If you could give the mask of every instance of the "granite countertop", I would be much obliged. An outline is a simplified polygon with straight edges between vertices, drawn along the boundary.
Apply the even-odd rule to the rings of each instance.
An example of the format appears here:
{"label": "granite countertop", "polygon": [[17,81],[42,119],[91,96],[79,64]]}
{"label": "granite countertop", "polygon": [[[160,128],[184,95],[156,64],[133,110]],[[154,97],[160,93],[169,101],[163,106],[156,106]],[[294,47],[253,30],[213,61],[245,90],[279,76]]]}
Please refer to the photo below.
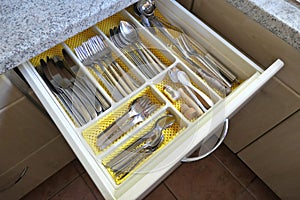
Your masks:
{"label": "granite countertop", "polygon": [[8,0],[2,0],[0,6],[0,64],[0,74],[24,62],[50,48],[64,41],[75,34],[88,28],[102,20],[127,7],[138,0],[51,0],[42,1],[36,0],[29,0],[25,1],[19,0],[12,1]]}
{"label": "granite countertop", "polygon": [[293,47],[300,51],[300,3],[295,0],[225,0],[231,4],[242,12],[247,15],[273,33]]}
{"label": "granite countertop", "polygon": [[[46,1],[30,0],[26,1],[16,0],[17,1],[2,0],[0,7],[0,74],[24,62],[76,34],[136,2],[138,0],[87,0],[83,1],[79,0],[60,0]],[[300,6],[293,0],[225,0],[252,18],[292,46],[300,51]]]}

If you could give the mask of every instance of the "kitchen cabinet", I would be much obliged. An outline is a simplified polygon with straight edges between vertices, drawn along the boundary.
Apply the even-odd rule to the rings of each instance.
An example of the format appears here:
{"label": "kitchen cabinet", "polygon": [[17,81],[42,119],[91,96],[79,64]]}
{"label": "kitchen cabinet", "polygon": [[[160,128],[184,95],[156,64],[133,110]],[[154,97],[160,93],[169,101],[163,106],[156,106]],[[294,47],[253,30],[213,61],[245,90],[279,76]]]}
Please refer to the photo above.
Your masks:
{"label": "kitchen cabinet", "polygon": [[242,111],[231,120],[231,128],[225,142],[228,147],[234,152],[238,152],[254,141],[280,122],[286,119],[291,114],[300,108],[299,84],[299,79],[297,78],[300,73],[298,65],[300,61],[300,54],[297,50],[278,38],[259,24],[255,22],[225,1],[195,1],[192,11],[195,15],[209,24],[214,29],[220,33],[234,45],[242,51],[246,53],[256,62],[266,67],[274,58],[279,57],[285,62],[285,68],[277,74],[275,78],[266,85],[258,95],[242,109]]}
{"label": "kitchen cabinet", "polygon": [[298,96],[289,88],[279,80],[277,78],[273,78],[272,80],[268,82],[246,106],[241,109],[239,113],[232,118],[229,132],[225,141],[225,144],[234,152],[238,152],[267,132],[279,123],[285,120],[292,113],[299,109],[300,105],[300,100]]}
{"label": "kitchen cabinet", "polygon": [[238,155],[269,187],[282,199],[299,199],[300,197],[299,188],[300,190],[299,180],[300,174],[299,170],[300,166],[300,157],[299,142],[300,136],[299,132],[300,126],[299,122],[300,116],[300,111],[298,111],[276,126],[267,133],[252,144],[240,152]]}
{"label": "kitchen cabinet", "polygon": [[0,75],[0,88],[1,86],[0,95],[0,109],[2,109],[13,102],[22,97],[22,93],[17,89],[5,75]]}
{"label": "kitchen cabinet", "polygon": [[17,199],[19,198],[34,188],[75,158],[72,152],[49,117],[39,110],[10,80],[5,74],[0,75],[0,88],[1,92],[0,100],[1,104],[0,113],[0,156],[1,160],[0,171],[0,199]]}
{"label": "kitchen cabinet", "polygon": [[176,1],[178,2],[188,10],[190,10],[192,8],[193,0],[180,0]]}
{"label": "kitchen cabinet", "polygon": [[[35,68],[32,60],[25,63],[19,68],[22,73],[47,110],[49,114],[105,198],[110,199],[134,199],[143,197],[178,166],[181,160],[187,156],[209,136],[222,127],[225,119],[233,117],[236,112],[269,80],[283,67],[283,62],[275,59],[273,64],[263,70],[247,57],[231,45],[201,21],[174,1],[168,0],[166,1],[158,1],[157,9],[168,19],[173,21],[182,28],[192,37],[200,43],[219,60],[237,75],[241,82],[228,96],[219,95],[202,80],[192,72],[185,62],[175,54],[171,52],[167,45],[159,40],[150,31],[144,30],[139,21],[130,13],[130,9],[118,13],[75,36],[53,48],[64,48],[69,55],[82,71],[109,100],[111,104],[110,108],[83,126],[76,126],[62,105],[50,90]],[[103,28],[103,24],[116,25],[116,19],[129,20],[142,30],[142,39],[146,38],[153,45],[164,52],[164,56],[168,59],[167,65],[168,69],[161,71],[155,78],[146,78],[127,60],[122,60],[141,78],[142,85],[136,90],[119,101],[115,101],[95,79],[86,68],[74,54],[74,41],[79,38],[87,38],[98,34],[107,39],[107,35],[100,33],[101,29],[105,33],[109,32],[109,27]],[[168,137],[163,145],[134,171],[128,175],[124,181],[119,183],[115,177],[110,173],[110,169],[105,167],[105,160],[118,151],[122,151],[123,146],[130,142],[130,134],[124,136],[106,149],[100,150],[95,141],[99,132],[109,125],[110,117],[115,116],[123,109],[123,113],[132,101],[145,93],[161,105],[158,112],[148,119],[130,133],[137,133],[144,131],[142,125],[149,129],[150,121],[154,121],[164,113],[172,113],[180,123],[178,130],[183,131],[175,131],[175,136]],[[162,91],[161,83],[167,76],[168,70],[175,67],[185,70],[191,77],[193,82],[204,91],[211,94],[214,105],[204,114],[194,121],[190,121],[183,116],[176,106],[169,101]],[[120,53],[108,39],[108,44],[115,52]]]}
{"label": "kitchen cabinet", "polygon": [[263,87],[261,91],[231,119],[230,130],[224,143],[243,160],[279,197],[285,199],[296,199],[300,198],[297,196],[300,177],[298,172],[295,167],[299,166],[297,159],[299,155],[297,140],[296,127],[297,115],[299,120],[299,114],[293,114],[299,110],[300,106],[299,85],[300,87],[299,74],[300,52],[286,43],[225,1],[207,1],[194,1],[194,6],[191,10],[198,17],[209,24],[213,29],[222,34],[223,37],[228,39],[231,43],[263,66],[267,66],[276,57],[280,57],[285,63],[285,68]]}
{"label": "kitchen cabinet", "polygon": [[0,174],[0,199],[19,199],[26,194],[36,187],[63,167],[67,164],[74,159],[74,154],[69,148],[64,139],[60,134],[49,141],[38,149],[21,160],[4,173]]}

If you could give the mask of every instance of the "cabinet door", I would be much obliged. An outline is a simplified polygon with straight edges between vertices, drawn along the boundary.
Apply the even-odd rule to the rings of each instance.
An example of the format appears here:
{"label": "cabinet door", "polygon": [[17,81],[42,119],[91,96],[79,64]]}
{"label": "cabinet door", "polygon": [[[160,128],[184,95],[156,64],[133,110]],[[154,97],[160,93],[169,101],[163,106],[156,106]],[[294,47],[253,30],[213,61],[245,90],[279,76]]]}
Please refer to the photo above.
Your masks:
{"label": "cabinet door", "polygon": [[231,119],[230,129],[225,141],[225,144],[234,152],[238,152],[254,141],[268,131],[277,124],[284,120],[288,116],[297,111],[300,107],[300,101],[299,96],[292,91],[283,84],[277,79],[273,77],[263,88],[247,105],[240,110],[240,112]]}
{"label": "cabinet door", "polygon": [[239,153],[238,156],[274,191],[277,195],[283,199],[300,199],[300,150],[299,146],[300,136],[300,111],[298,111],[282,123],[270,131],[264,136]]}
{"label": "cabinet door", "polygon": [[190,10],[192,8],[193,0],[177,0],[179,3],[187,9]]}
{"label": "cabinet door", "polygon": [[50,141],[52,139],[58,136],[59,132],[51,120],[38,109],[26,98],[22,96],[22,98],[0,110],[0,156],[1,160],[0,169],[0,174],[1,174],[21,161]]}
{"label": "cabinet door", "polygon": [[0,110],[6,106],[12,103],[18,99],[22,97],[22,93],[17,89],[5,75],[0,75]]}
{"label": "cabinet door", "polygon": [[191,10],[195,15],[210,25],[215,30],[223,35],[227,39],[241,50],[263,66],[268,66],[276,58],[281,58],[285,63],[285,68],[279,72],[276,76],[287,85],[299,94],[300,90],[299,78],[300,70],[299,66],[300,60],[300,51],[294,48],[258,23],[237,9],[225,0],[194,0],[193,7]]}
{"label": "cabinet door", "polygon": [[24,160],[3,174],[0,174],[0,199],[18,199],[30,191],[56,172],[72,160],[74,159],[74,155],[66,143],[62,136],[58,136],[50,141],[42,148],[32,154]]}

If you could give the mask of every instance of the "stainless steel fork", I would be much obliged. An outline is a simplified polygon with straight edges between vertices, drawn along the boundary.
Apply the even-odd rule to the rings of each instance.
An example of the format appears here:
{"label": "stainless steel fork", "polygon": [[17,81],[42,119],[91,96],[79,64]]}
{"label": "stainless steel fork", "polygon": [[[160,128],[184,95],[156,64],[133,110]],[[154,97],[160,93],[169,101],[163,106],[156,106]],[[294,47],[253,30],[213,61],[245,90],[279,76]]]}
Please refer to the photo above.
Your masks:
{"label": "stainless steel fork", "polygon": [[109,137],[106,137],[106,138],[102,144],[97,143],[101,151],[102,150],[103,150],[115,141],[125,133],[129,131],[132,127],[142,122],[156,110],[157,110],[158,106],[154,104],[144,110],[140,113],[136,115],[127,122],[118,128],[114,133],[109,135]]}
{"label": "stainless steel fork", "polygon": [[[232,82],[236,81],[236,76],[220,63],[209,54],[207,52],[205,55],[205,49],[200,47],[197,43],[197,46],[193,40],[193,42],[196,46],[204,55],[202,55],[193,47],[191,39],[184,34],[181,34],[179,38],[177,38],[178,41],[180,45],[186,52],[190,57],[194,57],[195,58],[203,64],[214,76],[222,81],[227,87],[231,88],[232,84],[224,77],[224,75]],[[222,72],[223,74],[220,73]]]}
{"label": "stainless steel fork", "polygon": [[[96,50],[96,52],[99,56],[107,65],[111,67],[111,69],[114,74],[120,81],[124,88],[127,92],[130,92],[136,89],[139,85],[132,77],[127,74],[117,62],[113,59],[112,52],[111,48],[106,44],[103,38],[97,35],[97,36],[91,38],[89,42]],[[124,78],[124,83],[123,81]]]}
{"label": "stainless steel fork", "polygon": [[104,85],[109,91],[114,99],[117,101],[121,100],[123,97],[123,96],[116,87],[115,88],[113,84],[111,81],[108,77],[106,79],[100,72],[96,67],[97,63],[90,57],[86,55],[88,55],[88,46],[87,44],[85,45],[79,46],[74,49],[76,54],[79,59],[85,66],[89,67],[93,70]]}

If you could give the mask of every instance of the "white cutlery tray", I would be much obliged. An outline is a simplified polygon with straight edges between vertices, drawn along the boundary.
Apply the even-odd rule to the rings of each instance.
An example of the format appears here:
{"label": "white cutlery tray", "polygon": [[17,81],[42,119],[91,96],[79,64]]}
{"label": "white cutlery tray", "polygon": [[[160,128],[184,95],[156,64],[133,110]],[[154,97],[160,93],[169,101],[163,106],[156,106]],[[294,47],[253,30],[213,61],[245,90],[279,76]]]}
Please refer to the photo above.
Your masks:
{"label": "white cutlery tray", "polygon": [[[45,107],[55,123],[105,198],[110,199],[134,199],[144,196],[178,166],[181,159],[189,155],[200,144],[203,139],[212,134],[220,128],[226,118],[230,118],[240,108],[283,66],[283,62],[279,59],[265,71],[232,46],[202,22],[174,1],[169,0],[160,1],[157,8],[166,18],[176,22],[187,34],[197,41],[226,66],[235,73],[241,82],[229,95],[224,98],[220,96],[189,68],[189,66],[169,50],[167,45],[162,42],[147,30],[140,31],[142,40],[153,48],[152,52],[168,67],[152,79],[148,79],[108,40],[109,29],[118,25],[120,20],[127,20],[135,24],[140,29],[144,29],[133,15],[125,10],[118,13],[60,44],[25,63],[19,68]],[[63,47],[80,68],[80,72],[87,76],[91,81],[103,94],[112,106],[96,118],[81,127],[76,126],[35,69],[40,59],[47,56],[60,55]],[[109,92],[78,59],[73,52],[75,47],[96,34],[100,34],[101,30],[104,34],[106,41],[112,49],[123,69],[133,76],[141,85],[140,87],[118,102],[114,100]],[[155,121],[161,116],[168,113],[173,114],[176,118],[175,124],[163,132],[165,139],[159,148],[123,179],[118,180],[110,170],[104,167],[103,163],[107,162],[110,158],[152,127]],[[193,120],[188,120],[180,111],[181,100],[173,104],[162,91],[163,84],[172,84],[168,79],[168,70],[176,67],[186,72],[195,86],[213,99],[214,104],[208,111],[201,116]],[[133,128],[110,146],[102,151],[95,145],[97,135],[128,109],[131,102],[138,97],[146,94],[151,100],[159,105],[159,109],[144,121]]]}

